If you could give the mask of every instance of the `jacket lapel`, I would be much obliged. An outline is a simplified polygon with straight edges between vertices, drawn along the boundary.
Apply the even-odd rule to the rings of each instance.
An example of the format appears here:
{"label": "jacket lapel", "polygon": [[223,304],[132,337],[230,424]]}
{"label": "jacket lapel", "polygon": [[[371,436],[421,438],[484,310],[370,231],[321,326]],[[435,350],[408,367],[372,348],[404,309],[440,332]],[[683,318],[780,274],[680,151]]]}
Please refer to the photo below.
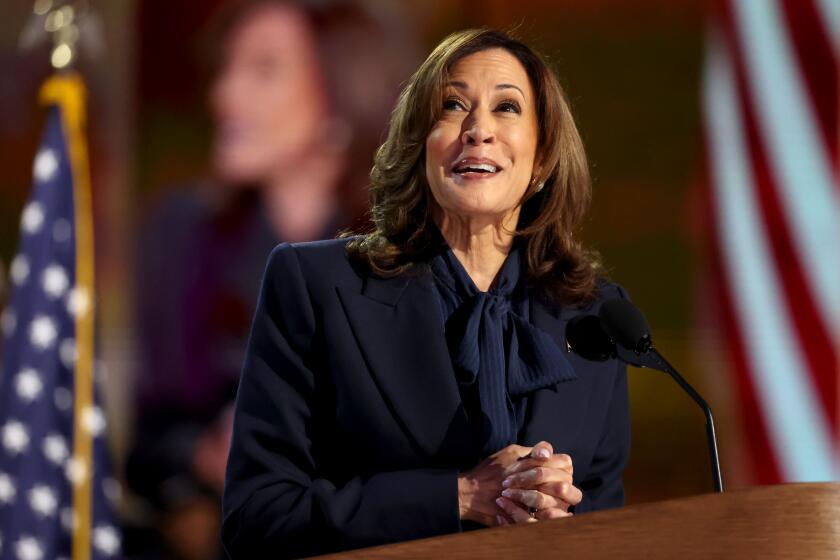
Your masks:
{"label": "jacket lapel", "polygon": [[344,288],[338,288],[339,296],[364,357],[380,389],[407,430],[425,452],[431,455],[458,451],[446,449],[446,441],[463,441],[462,437],[469,437],[468,427],[450,359],[433,284],[428,275],[418,274],[389,279],[368,276],[361,294]]}

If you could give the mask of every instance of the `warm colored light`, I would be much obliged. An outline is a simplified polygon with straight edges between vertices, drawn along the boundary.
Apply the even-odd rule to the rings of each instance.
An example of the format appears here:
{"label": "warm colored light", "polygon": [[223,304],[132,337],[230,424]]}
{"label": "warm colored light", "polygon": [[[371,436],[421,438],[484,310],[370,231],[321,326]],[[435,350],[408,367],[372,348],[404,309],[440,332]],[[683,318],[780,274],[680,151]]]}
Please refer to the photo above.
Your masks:
{"label": "warm colored light", "polygon": [[51,32],[55,32],[64,25],[64,13],[60,10],[48,12],[44,25],[46,31]]}
{"label": "warm colored light", "polygon": [[33,9],[34,13],[38,15],[45,15],[52,7],[52,0],[36,0],[34,4]]}
{"label": "warm colored light", "polygon": [[52,66],[57,69],[60,69],[65,67],[71,62],[73,55],[72,49],[65,42],[55,47],[52,53],[51,60]]}
{"label": "warm colored light", "polygon": [[69,6],[63,6],[59,11],[62,15],[62,25],[64,26],[68,25],[73,22],[75,14],[74,7],[67,5]]}
{"label": "warm colored light", "polygon": [[71,45],[75,43],[79,36],[79,30],[77,26],[73,24],[70,24],[63,27],[60,32],[61,41],[67,43]]}

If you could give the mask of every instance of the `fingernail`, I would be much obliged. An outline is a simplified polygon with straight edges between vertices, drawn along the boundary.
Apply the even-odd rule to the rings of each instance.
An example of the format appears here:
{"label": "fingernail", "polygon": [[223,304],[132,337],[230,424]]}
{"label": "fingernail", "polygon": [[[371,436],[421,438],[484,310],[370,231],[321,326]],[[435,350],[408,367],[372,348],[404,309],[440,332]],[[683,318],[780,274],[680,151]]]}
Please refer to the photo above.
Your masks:
{"label": "fingernail", "polygon": [[496,519],[498,524],[501,525],[503,524],[503,521],[501,516],[500,515],[496,515]]}
{"label": "fingernail", "polygon": [[507,498],[510,498],[512,493],[511,490],[507,489],[501,492],[501,495]]}
{"label": "fingernail", "polygon": [[512,477],[508,477],[502,482],[502,486],[505,488],[511,486],[512,482]]}
{"label": "fingernail", "polygon": [[495,500],[495,501],[498,506],[503,508],[504,506],[504,500],[500,498],[499,498]]}
{"label": "fingernail", "polygon": [[548,449],[544,448],[540,448],[537,452],[537,456],[541,458],[549,458],[550,456]]}

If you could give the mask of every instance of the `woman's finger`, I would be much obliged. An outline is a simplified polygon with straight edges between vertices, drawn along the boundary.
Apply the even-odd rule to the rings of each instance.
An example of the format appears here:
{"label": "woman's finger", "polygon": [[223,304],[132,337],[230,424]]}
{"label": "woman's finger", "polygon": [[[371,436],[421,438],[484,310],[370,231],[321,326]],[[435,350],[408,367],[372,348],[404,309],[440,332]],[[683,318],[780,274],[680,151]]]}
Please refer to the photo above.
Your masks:
{"label": "woman's finger", "polygon": [[559,518],[566,517],[570,517],[574,515],[573,513],[566,511],[560,508],[547,508],[549,509],[540,510],[536,512],[535,517],[539,520],[546,520]]}
{"label": "woman's finger", "polygon": [[497,514],[496,517],[497,525],[502,526],[506,525],[510,525],[511,523],[506,516],[501,514]]}
{"label": "woman's finger", "polygon": [[539,510],[553,508],[568,509],[570,504],[557,497],[543,493],[537,490],[511,489],[506,489],[500,494],[504,497],[508,498],[525,506]]}
{"label": "woman's finger", "polygon": [[548,459],[554,455],[553,446],[549,442],[545,441],[541,441],[534,446],[531,450],[530,455],[532,458],[539,459]]}
{"label": "woman's finger", "polygon": [[534,468],[538,466],[543,466],[566,470],[571,474],[573,473],[573,467],[571,457],[565,454],[555,454],[546,459],[532,458],[530,453],[505,469],[505,474],[508,475]]}
{"label": "woman's finger", "polygon": [[531,456],[530,455],[532,448],[523,446],[516,444],[512,444],[495,453],[490,457],[500,457],[505,456],[512,455],[518,458]]}
{"label": "woman's finger", "polygon": [[559,482],[550,482],[539,485],[537,488],[541,493],[549,495],[559,499],[568,504],[573,505],[577,505],[582,499],[583,495],[580,489],[574,486],[571,481],[561,481]]}
{"label": "woman's finger", "polygon": [[529,488],[533,489],[542,484],[553,482],[572,482],[572,474],[564,469],[560,469],[543,466],[537,466],[530,469],[510,475],[502,481],[503,488]]}
{"label": "woman's finger", "polygon": [[508,498],[501,497],[496,500],[496,504],[513,523],[527,523],[536,522],[536,518],[531,516],[527,511]]}

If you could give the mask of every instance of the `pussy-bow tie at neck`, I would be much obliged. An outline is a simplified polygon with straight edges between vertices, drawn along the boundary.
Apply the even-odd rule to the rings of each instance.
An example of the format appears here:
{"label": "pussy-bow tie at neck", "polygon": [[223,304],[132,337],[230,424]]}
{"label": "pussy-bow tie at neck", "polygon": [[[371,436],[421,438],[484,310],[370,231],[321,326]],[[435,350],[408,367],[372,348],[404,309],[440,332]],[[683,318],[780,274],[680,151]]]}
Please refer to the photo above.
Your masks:
{"label": "pussy-bow tie at neck", "polygon": [[[517,417],[513,400],[539,389],[577,377],[565,354],[548,334],[529,322],[529,301],[519,283],[521,279],[521,259],[519,250],[514,246],[504,263],[493,285],[488,292],[480,291],[448,246],[432,260],[431,267],[439,288],[444,318],[447,322],[447,339],[457,341],[450,348],[451,357],[460,385],[473,385],[477,380],[480,405],[485,418],[484,452],[489,455],[508,445],[516,442],[518,429]],[[458,321],[448,320],[457,314]]]}

